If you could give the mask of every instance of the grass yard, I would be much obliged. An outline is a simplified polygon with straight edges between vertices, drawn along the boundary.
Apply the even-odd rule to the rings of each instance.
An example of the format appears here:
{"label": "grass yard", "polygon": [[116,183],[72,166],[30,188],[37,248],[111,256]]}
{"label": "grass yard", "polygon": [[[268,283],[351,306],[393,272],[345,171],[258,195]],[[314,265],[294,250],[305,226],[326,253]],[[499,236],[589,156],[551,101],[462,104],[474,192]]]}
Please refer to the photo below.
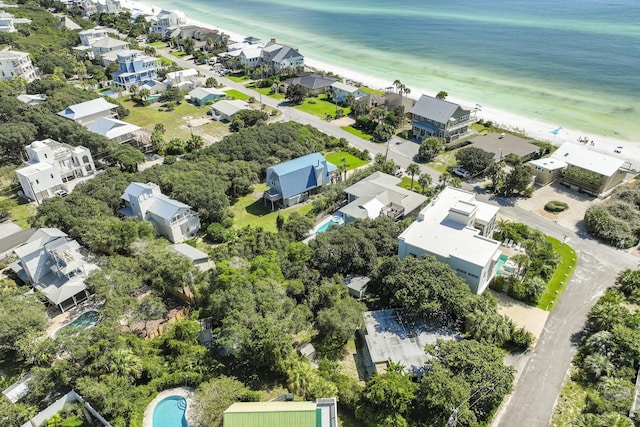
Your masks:
{"label": "grass yard", "polygon": [[153,42],[149,44],[147,45],[155,48],[160,47],[162,48],[167,47],[167,43],[162,41],[155,41],[157,42]]}
{"label": "grass yard", "polygon": [[349,171],[350,170],[365,165],[370,162],[362,160],[346,152],[333,152],[325,155],[326,160],[335,165],[338,166],[343,163],[342,159],[344,159]]}
{"label": "grass yard", "polygon": [[207,108],[196,107],[188,103],[184,102],[179,105],[172,111],[160,111],[160,104],[155,104],[146,107],[142,106],[137,106],[132,100],[123,100],[122,103],[131,113],[124,120],[138,126],[144,127],[151,131],[156,124],[160,123],[164,124],[166,129],[165,140],[167,141],[173,138],[189,139],[190,135],[187,116],[195,117],[199,117],[206,114]]}
{"label": "grass yard", "polygon": [[359,88],[361,89],[365,92],[376,95],[383,95],[384,93],[383,91],[374,89],[364,86],[363,86]]}
{"label": "grass yard", "polygon": [[163,56],[160,56],[159,58],[162,66],[168,67],[175,63],[174,62],[169,59]]}
{"label": "grass yard", "polygon": [[372,139],[372,135],[366,133],[360,130],[355,128],[352,126],[345,126],[340,128],[362,139],[369,141]]}
{"label": "grass yard", "polygon": [[[403,176],[400,183],[398,185],[399,187],[404,188],[408,190],[411,190],[411,178],[406,176]],[[413,191],[417,193],[422,194],[422,187],[419,185],[418,180],[419,175],[416,174],[414,177]]]}
{"label": "grass yard", "polygon": [[238,73],[234,74],[227,74],[225,77],[235,82],[241,82],[250,80],[250,78],[243,73]]}
{"label": "grass yard", "polygon": [[455,157],[456,152],[460,149],[444,152],[439,155],[431,162],[426,165],[440,173],[446,172],[449,167],[454,167],[457,163]]}
{"label": "grass yard", "polygon": [[587,389],[578,383],[574,381],[570,377],[560,393],[550,424],[551,427],[568,427],[573,426],[576,419],[581,413],[586,404]]}
{"label": "grass yard", "polygon": [[271,88],[270,87],[260,88],[256,87],[254,83],[248,83],[248,84],[244,86],[271,98],[278,99],[284,99],[286,94],[282,93],[275,94],[271,92]]}
{"label": "grass yard", "polygon": [[245,100],[251,97],[239,91],[234,89],[231,89],[224,92],[227,96],[227,99]]}
{"label": "grass yard", "polygon": [[[330,116],[334,117],[336,112],[336,104],[317,97],[306,98],[303,104],[294,106],[295,108],[307,113],[314,115],[323,119],[330,115]],[[337,109],[342,109],[344,115],[348,115],[350,112],[350,107],[339,107],[338,105]]]}
{"label": "grass yard", "polygon": [[8,211],[12,221],[22,228],[27,228],[31,226],[31,222],[35,216],[37,207],[35,203],[27,203],[23,198],[19,198],[16,196],[11,197],[0,197],[0,207]]}
{"label": "grass yard", "polygon": [[552,309],[554,304],[557,302],[575,269],[577,262],[577,257],[575,251],[568,245],[554,238],[547,236],[547,240],[552,244],[554,251],[560,255],[561,260],[553,276],[547,285],[547,290],[542,296],[537,306],[539,308],[546,310]]}
{"label": "grass yard", "polygon": [[180,58],[182,59],[183,57],[188,56],[184,51],[171,51],[170,54],[175,57]]}
{"label": "grass yard", "polygon": [[276,219],[279,213],[286,218],[293,212],[297,212],[305,216],[312,208],[312,203],[307,203],[275,212],[271,212],[265,204],[260,196],[267,187],[265,183],[254,186],[254,192],[239,199],[231,208],[234,215],[234,227],[238,229],[248,226],[261,227],[266,231],[277,232],[276,223]]}

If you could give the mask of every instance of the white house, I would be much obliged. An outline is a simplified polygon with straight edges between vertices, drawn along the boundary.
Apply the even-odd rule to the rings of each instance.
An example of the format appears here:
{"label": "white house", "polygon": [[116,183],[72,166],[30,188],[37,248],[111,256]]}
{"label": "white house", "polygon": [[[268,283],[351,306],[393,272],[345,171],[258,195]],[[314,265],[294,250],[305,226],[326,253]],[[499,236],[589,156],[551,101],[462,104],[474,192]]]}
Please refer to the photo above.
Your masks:
{"label": "white house", "polygon": [[272,38],[270,42],[262,49],[262,63],[267,65],[269,68],[271,73],[275,73],[280,70],[287,68],[295,68],[304,65],[304,57],[299,52],[297,48],[277,43],[275,38]]}
{"label": "white house", "polygon": [[171,72],[166,74],[164,82],[170,87],[179,86],[187,86],[192,87],[196,86],[195,82],[197,81],[199,74],[198,70],[192,68],[188,68],[188,69]]}
{"label": "white house", "polygon": [[239,100],[227,100],[225,99],[212,104],[210,110],[214,119],[219,120],[231,121],[233,118],[239,111],[250,108],[246,102]]}
{"label": "white house", "polygon": [[41,104],[47,101],[48,98],[46,94],[32,94],[34,95],[26,94],[22,94],[17,96],[17,99],[24,103],[28,105],[34,105]]}
{"label": "white house", "polygon": [[339,103],[344,103],[350,94],[356,101],[361,98],[368,95],[368,93],[362,89],[352,85],[337,81],[331,84],[331,89],[333,96],[333,101]]}
{"label": "white house", "polygon": [[178,10],[168,11],[163,9],[155,16],[155,21],[151,27],[149,32],[165,35],[170,29],[180,27],[178,26],[186,25],[186,17],[184,13]]}
{"label": "white house", "polygon": [[126,50],[129,49],[129,43],[122,40],[109,37],[104,37],[93,41],[91,45],[92,51],[94,56],[100,56],[110,52]]}
{"label": "white house", "polygon": [[11,80],[15,78],[22,78],[28,83],[37,79],[37,72],[31,61],[29,53],[5,49],[0,52],[0,79],[5,80]]}
{"label": "white house", "polygon": [[141,127],[113,118],[98,118],[88,126],[88,130],[101,135],[113,141],[120,143],[127,143],[136,139]]}
{"label": "white house", "polygon": [[56,113],[61,116],[73,120],[86,127],[90,125],[95,120],[102,117],[107,118],[117,118],[117,105],[108,102],[102,98],[97,98],[92,100],[70,106],[64,110]]}
{"label": "white house", "polygon": [[0,11],[0,32],[5,33],[12,33],[17,31],[14,25],[14,15],[11,14],[4,11]]}
{"label": "white house", "polygon": [[211,264],[209,260],[209,256],[204,252],[192,246],[185,243],[180,243],[172,246],[172,249],[179,254],[189,259],[192,264],[196,266],[202,271],[207,271],[211,269]]}
{"label": "white house", "polygon": [[447,187],[426,206],[420,213],[417,220],[410,225],[399,237],[399,257],[433,255],[439,261],[446,263],[461,277],[466,281],[473,293],[480,294],[484,291],[495,274],[498,260],[501,254],[499,248],[500,242],[491,239],[495,225],[496,218],[499,208],[489,204],[477,201],[474,193],[455,188]]}
{"label": "white house", "polygon": [[190,91],[188,95],[192,103],[202,106],[210,102],[214,102],[226,98],[226,93],[220,89],[214,88],[208,88],[200,87]]}
{"label": "white house", "polygon": [[93,43],[99,39],[105,38],[109,36],[109,34],[114,31],[106,27],[97,26],[91,29],[81,31],[78,33],[82,46],[90,47]]}
{"label": "white house", "polygon": [[244,66],[248,66],[254,68],[259,66],[262,62],[262,52],[263,46],[259,44],[257,45],[249,45],[241,49],[239,55],[240,64]]}
{"label": "white house", "polygon": [[40,202],[45,199],[53,196],[57,190],[69,190],[65,183],[77,178],[90,176],[95,173],[96,168],[89,149],[81,146],[74,147],[51,139],[47,139],[40,141],[35,141],[25,147],[28,159],[25,167],[18,169],[16,174],[26,197],[34,201]]}
{"label": "white house", "polygon": [[41,292],[45,295],[50,305],[58,307],[62,312],[76,305],[87,298],[89,294],[84,281],[90,272],[99,268],[95,264],[89,263],[81,253],[79,244],[74,240],[69,239],[67,234],[56,228],[40,228],[26,242],[14,251],[19,260],[10,266],[23,281],[30,284],[34,290]]}
{"label": "white house", "polygon": [[146,183],[133,182],[126,188],[122,198],[126,206],[120,212],[126,216],[134,216],[141,220],[150,221],[158,234],[163,236],[173,243],[180,243],[197,232],[201,226],[198,214],[187,205],[172,199],[162,194],[159,187],[153,183]]}

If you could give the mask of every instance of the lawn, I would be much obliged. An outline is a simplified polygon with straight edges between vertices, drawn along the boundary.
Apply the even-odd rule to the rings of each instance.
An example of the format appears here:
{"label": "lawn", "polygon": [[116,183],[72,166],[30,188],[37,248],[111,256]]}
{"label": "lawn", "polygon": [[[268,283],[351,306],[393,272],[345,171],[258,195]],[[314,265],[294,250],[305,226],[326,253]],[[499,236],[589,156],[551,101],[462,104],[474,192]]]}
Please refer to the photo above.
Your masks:
{"label": "lawn", "polygon": [[437,156],[436,159],[426,165],[440,173],[443,173],[447,171],[449,167],[454,167],[457,163],[455,157],[456,152],[460,149],[444,152]]}
{"label": "lawn", "polygon": [[328,116],[334,117],[336,113],[336,108],[342,108],[344,115],[348,115],[350,111],[350,107],[340,107],[333,103],[317,97],[311,97],[306,99],[302,105],[296,105],[295,108],[307,113],[311,114],[324,119]]}
{"label": "lawn", "polygon": [[148,46],[155,47],[163,47],[161,48],[167,47],[167,43],[162,41],[155,41],[157,42],[153,42],[149,44],[148,45]]}
{"label": "lawn", "polygon": [[271,92],[271,88],[270,87],[260,88],[256,87],[254,83],[248,83],[245,87],[249,88],[266,96],[276,99],[284,99],[286,94],[282,93],[275,94]]}
{"label": "lawn", "polygon": [[234,89],[231,89],[224,92],[226,93],[228,99],[245,100],[251,97],[239,91]]}
{"label": "lawn", "polygon": [[175,57],[180,58],[182,58],[188,55],[183,51],[171,51],[170,54]]}
{"label": "lawn", "polygon": [[7,210],[9,212],[11,220],[22,228],[27,228],[31,226],[31,222],[35,215],[37,207],[35,203],[28,203],[22,198],[15,196],[10,198],[6,197],[0,197],[0,206]]}
{"label": "lawn", "polygon": [[247,76],[243,73],[238,73],[234,74],[229,74],[225,76],[227,78],[235,82],[241,82],[249,80],[249,77]]}
{"label": "lawn", "polygon": [[371,135],[364,132],[351,126],[344,126],[340,128],[346,131],[362,139],[369,141],[373,138],[372,137]]}
{"label": "lawn", "polygon": [[122,103],[131,113],[123,120],[138,126],[145,127],[151,131],[156,124],[160,123],[164,124],[166,129],[165,140],[167,141],[173,138],[189,139],[190,135],[190,131],[188,127],[188,116],[195,117],[199,117],[205,115],[208,108],[197,107],[185,102],[181,103],[172,111],[160,111],[160,104],[155,104],[146,107],[138,106],[131,100],[123,100]]}
{"label": "lawn", "polygon": [[384,93],[383,91],[374,89],[364,86],[363,86],[359,88],[361,89],[365,92],[376,95],[383,95]]}
{"label": "lawn", "polygon": [[307,203],[275,212],[271,212],[259,196],[267,188],[266,184],[254,185],[254,193],[249,194],[239,199],[231,208],[234,215],[234,227],[239,229],[250,225],[254,227],[261,227],[266,231],[277,232],[276,223],[276,219],[279,214],[286,218],[293,212],[297,212],[305,216],[312,208],[312,203]]}
{"label": "lawn", "polygon": [[[408,190],[411,190],[411,178],[406,176],[403,176],[400,183],[398,185],[399,187],[404,188]],[[418,180],[419,175],[416,174],[414,177],[413,191],[422,194],[422,187],[419,185]]]}
{"label": "lawn", "polygon": [[577,262],[577,257],[575,251],[568,245],[554,238],[547,236],[547,240],[552,244],[554,251],[560,255],[561,260],[554,274],[547,285],[547,290],[542,296],[537,306],[539,308],[546,310],[552,309],[554,305],[558,300],[575,269]]}
{"label": "lawn", "polygon": [[325,155],[326,160],[335,165],[338,166],[343,163],[343,158],[349,170],[365,165],[370,162],[362,160],[346,152],[333,152]]}
{"label": "lawn", "polygon": [[576,419],[581,413],[586,404],[587,389],[571,379],[570,377],[560,393],[550,425],[552,427],[568,427],[573,426]]}
{"label": "lawn", "polygon": [[159,58],[162,66],[168,67],[175,63],[174,62],[169,59],[163,56],[159,56],[161,57]]}

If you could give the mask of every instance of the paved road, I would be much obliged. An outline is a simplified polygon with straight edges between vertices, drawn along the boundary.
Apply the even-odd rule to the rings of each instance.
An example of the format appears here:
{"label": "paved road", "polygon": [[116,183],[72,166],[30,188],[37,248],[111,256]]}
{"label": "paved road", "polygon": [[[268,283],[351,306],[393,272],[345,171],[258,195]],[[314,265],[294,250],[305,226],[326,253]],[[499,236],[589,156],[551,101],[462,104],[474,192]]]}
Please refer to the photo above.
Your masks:
{"label": "paved road", "polygon": [[[567,241],[576,251],[579,257],[576,271],[556,306],[550,315],[540,338],[515,386],[514,392],[494,420],[493,425],[509,427],[520,425],[531,427],[545,427],[549,424],[557,398],[569,371],[571,361],[577,350],[577,344],[589,310],[606,288],[612,284],[618,272],[625,268],[637,268],[638,259],[593,240],[584,238],[574,232],[532,212],[515,207],[507,200],[480,195],[478,199],[501,205],[501,214],[523,223],[561,240],[567,235]],[[385,154],[387,146],[369,142],[344,131],[335,125],[286,105],[280,101],[264,96],[237,83],[214,74],[207,66],[198,66],[203,75],[215,77],[220,83],[261,100],[265,104],[283,111],[283,120],[291,120],[311,125],[328,134],[340,138],[344,138],[352,145],[362,150],[366,149],[373,154]],[[390,143],[388,157],[403,167],[409,166],[418,150],[418,144],[393,138]],[[193,63],[175,58],[164,51],[163,55],[186,67],[194,67]],[[430,173],[436,183],[439,173],[421,165],[422,172]],[[463,185],[465,189],[474,190],[471,185]]]}
{"label": "paved road", "polygon": [[501,205],[501,215],[517,220],[560,240],[567,236],[567,243],[575,249],[578,255],[578,264],[573,276],[549,317],[542,334],[515,386],[514,392],[493,421],[493,426],[508,427],[523,425],[530,427],[545,427],[549,425],[556,401],[569,372],[570,364],[577,351],[577,345],[589,310],[606,288],[613,284],[615,278],[619,271],[625,268],[636,268],[639,260],[625,252],[617,250],[591,239],[581,237],[576,233],[532,212],[511,206],[502,200],[479,196],[480,199]]}

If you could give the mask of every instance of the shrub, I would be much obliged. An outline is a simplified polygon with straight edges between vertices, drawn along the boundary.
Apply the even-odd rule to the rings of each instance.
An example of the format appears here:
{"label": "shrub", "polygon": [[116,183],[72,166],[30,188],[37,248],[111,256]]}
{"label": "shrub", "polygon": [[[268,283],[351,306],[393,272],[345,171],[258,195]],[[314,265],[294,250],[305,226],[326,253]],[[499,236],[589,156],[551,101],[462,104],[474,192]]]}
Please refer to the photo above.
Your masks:
{"label": "shrub", "polygon": [[493,290],[498,292],[502,292],[508,285],[506,278],[503,276],[495,276],[491,281],[489,285],[489,287]]}
{"label": "shrub", "polygon": [[454,150],[471,144],[471,140],[466,140],[464,141],[459,141],[448,143],[444,145],[444,150],[445,152]]}
{"label": "shrub", "polygon": [[546,210],[553,213],[557,213],[562,212],[568,209],[568,204],[564,202],[555,200],[552,200],[545,205],[545,210]]}

